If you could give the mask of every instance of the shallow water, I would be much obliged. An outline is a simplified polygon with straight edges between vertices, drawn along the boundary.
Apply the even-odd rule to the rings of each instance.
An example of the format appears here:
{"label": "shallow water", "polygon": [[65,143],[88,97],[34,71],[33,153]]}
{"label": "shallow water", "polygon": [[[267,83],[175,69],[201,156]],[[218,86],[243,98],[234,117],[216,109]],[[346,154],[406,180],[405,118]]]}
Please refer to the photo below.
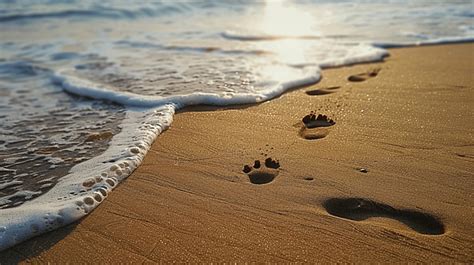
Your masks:
{"label": "shallow water", "polygon": [[228,105],[259,102],[273,98],[293,87],[318,82],[321,68],[381,60],[388,53],[385,47],[474,40],[473,1],[391,1],[375,3],[368,1],[231,1],[182,2],[152,1],[133,2],[116,0],[102,1],[52,1],[4,1],[0,3],[0,194],[0,251],[32,236],[57,228],[84,216],[104,200],[109,192],[138,166],[152,142],[171,122],[175,109],[194,104]]}

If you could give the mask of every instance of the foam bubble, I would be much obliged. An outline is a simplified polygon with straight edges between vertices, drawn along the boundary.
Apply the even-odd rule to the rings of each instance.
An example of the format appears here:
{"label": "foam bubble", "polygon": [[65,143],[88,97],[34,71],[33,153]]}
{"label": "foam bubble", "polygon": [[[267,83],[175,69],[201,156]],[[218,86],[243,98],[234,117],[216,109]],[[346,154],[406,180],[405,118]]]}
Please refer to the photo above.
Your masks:
{"label": "foam bubble", "polygon": [[93,199],[99,203],[102,202],[102,196],[100,194],[96,193],[97,194],[94,194],[93,198],[95,198]]}
{"label": "foam bubble", "polygon": [[90,178],[86,180],[81,184],[85,187],[88,188],[89,188],[93,186],[96,182],[95,179],[91,178]]}
{"label": "foam bubble", "polygon": [[105,197],[106,195],[107,197],[107,192],[105,188],[101,188],[97,190],[101,193],[101,195]]}
{"label": "foam bubble", "polygon": [[112,187],[114,187],[116,185],[115,182],[111,179],[107,179],[106,182],[108,184]]}
{"label": "foam bubble", "polygon": [[84,199],[84,203],[87,205],[92,205],[94,204],[94,200],[90,197],[85,197]]}
{"label": "foam bubble", "polygon": [[130,149],[130,153],[135,154],[141,153],[140,152],[140,150],[138,148],[134,147],[133,147],[131,148]]}

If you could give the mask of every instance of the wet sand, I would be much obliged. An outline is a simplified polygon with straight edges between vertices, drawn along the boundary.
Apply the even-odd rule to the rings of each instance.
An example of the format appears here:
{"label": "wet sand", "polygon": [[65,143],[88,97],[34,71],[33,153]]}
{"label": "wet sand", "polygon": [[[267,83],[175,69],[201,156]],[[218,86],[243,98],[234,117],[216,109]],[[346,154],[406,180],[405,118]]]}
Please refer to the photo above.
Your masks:
{"label": "wet sand", "polygon": [[172,262],[265,262],[423,262],[474,262],[474,193],[474,43],[397,49],[390,49],[391,56],[383,62],[324,70],[322,82],[310,87],[297,89],[269,102],[257,105],[215,110],[210,107],[190,108],[176,115],[172,127],[157,139],[140,167],[125,181],[91,214],[79,222],[18,245],[0,254],[1,264],[18,261],[63,263]]}

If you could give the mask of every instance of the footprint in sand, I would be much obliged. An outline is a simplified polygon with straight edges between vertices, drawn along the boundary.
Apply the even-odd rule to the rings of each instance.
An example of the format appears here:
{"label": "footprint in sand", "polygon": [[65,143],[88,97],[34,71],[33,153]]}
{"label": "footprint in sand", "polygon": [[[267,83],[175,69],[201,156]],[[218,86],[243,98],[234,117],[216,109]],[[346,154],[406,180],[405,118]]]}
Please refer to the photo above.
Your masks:
{"label": "footprint in sand", "polygon": [[376,68],[364,73],[349,76],[347,81],[355,82],[359,82],[366,81],[366,80],[377,76],[381,69],[382,68]]}
{"label": "footprint in sand", "polygon": [[326,201],[322,204],[329,214],[339,217],[356,221],[360,221],[368,219],[372,217],[381,217],[394,219],[402,223],[416,232],[427,235],[440,235],[445,233],[445,226],[436,217],[419,211],[407,209],[397,209],[389,205],[362,198],[332,198]]}
{"label": "footprint in sand", "polygon": [[336,92],[334,91],[340,88],[340,86],[334,86],[332,87],[328,87],[317,89],[305,91],[307,92],[304,92],[308,95],[313,96],[317,96],[330,94]]}
{"label": "footprint in sand", "polygon": [[254,184],[266,184],[272,182],[276,177],[279,173],[279,169],[280,165],[278,161],[271,158],[267,158],[262,166],[261,161],[256,159],[253,166],[245,165],[243,168],[243,172],[247,174],[251,183]]}
{"label": "footprint in sand", "polygon": [[302,119],[303,124],[301,128],[299,133],[302,138],[309,140],[313,140],[323,138],[327,136],[330,131],[324,127],[334,126],[335,122],[325,115],[320,114],[316,116],[316,114],[312,111]]}

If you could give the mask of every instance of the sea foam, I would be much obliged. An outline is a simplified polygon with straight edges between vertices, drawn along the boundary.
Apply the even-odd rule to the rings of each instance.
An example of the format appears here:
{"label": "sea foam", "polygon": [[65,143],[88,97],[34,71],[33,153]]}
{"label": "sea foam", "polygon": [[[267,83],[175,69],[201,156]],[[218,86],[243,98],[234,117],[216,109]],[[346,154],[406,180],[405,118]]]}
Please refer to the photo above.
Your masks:
{"label": "sea foam", "polygon": [[164,105],[157,108],[143,110],[130,108],[122,125],[122,131],[113,137],[109,149],[102,154],[72,168],[69,174],[64,177],[47,193],[32,201],[26,202],[20,207],[3,209],[0,218],[0,251],[38,234],[44,233],[75,221],[84,216],[98,206],[116,186],[134,170],[141,162],[156,137],[171,124],[175,108],[171,105]]}

